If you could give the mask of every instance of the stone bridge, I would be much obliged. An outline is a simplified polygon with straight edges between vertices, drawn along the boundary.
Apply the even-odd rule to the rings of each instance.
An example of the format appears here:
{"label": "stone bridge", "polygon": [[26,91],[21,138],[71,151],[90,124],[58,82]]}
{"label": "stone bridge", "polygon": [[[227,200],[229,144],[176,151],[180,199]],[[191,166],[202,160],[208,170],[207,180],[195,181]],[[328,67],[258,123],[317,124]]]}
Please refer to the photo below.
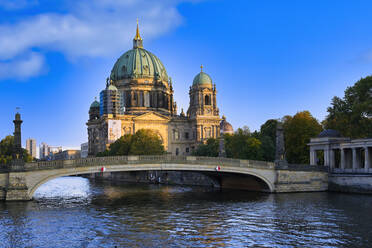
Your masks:
{"label": "stone bridge", "polygon": [[[20,167],[11,167],[0,171],[0,200],[12,201],[13,200],[31,200],[36,189],[41,185],[48,181],[58,177],[76,175],[88,174],[100,172],[104,168],[106,172],[145,171],[191,171],[204,173],[219,178],[222,182],[228,177],[233,184],[235,188],[273,193],[288,192],[325,191],[328,187],[328,174],[323,167],[306,165],[276,165],[270,162],[220,158],[186,156],[182,156],[160,155],[162,156],[126,156],[87,158],[72,160],[39,162],[27,163]],[[224,182],[220,185],[224,188]]]}

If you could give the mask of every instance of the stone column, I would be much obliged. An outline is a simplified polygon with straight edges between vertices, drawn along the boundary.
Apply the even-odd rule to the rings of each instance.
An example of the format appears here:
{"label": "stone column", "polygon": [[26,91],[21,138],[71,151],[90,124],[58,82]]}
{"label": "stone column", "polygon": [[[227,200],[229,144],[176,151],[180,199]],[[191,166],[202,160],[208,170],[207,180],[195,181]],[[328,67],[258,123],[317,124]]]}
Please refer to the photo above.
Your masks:
{"label": "stone column", "polygon": [[332,148],[330,151],[330,167],[331,169],[335,168],[335,152]]}
{"label": "stone column", "polygon": [[371,166],[371,161],[369,152],[369,148],[367,147],[363,148],[365,149],[365,166],[364,166],[366,171],[368,171]]}
{"label": "stone column", "polygon": [[282,123],[278,122],[277,124],[276,131],[276,149],[275,158],[275,162],[281,161],[285,161],[285,150],[284,135],[284,131]]}
{"label": "stone column", "polygon": [[341,157],[341,169],[344,170],[346,166],[345,153],[345,149],[343,148],[340,149]]}
{"label": "stone column", "polygon": [[317,155],[316,150],[312,149],[310,151],[310,165],[317,165]]}
{"label": "stone column", "polygon": [[352,148],[352,166],[353,170],[358,168],[358,163],[357,154],[357,150],[354,146],[354,148]]}
{"label": "stone column", "polygon": [[330,152],[328,148],[327,148],[323,150],[324,152],[324,166],[330,166],[330,162],[329,158],[330,156]]}
{"label": "stone column", "polygon": [[10,169],[13,171],[20,171],[24,170],[23,152],[22,148],[21,135],[21,126],[22,122],[20,114],[17,112],[15,116],[15,120],[13,121],[14,125],[14,142],[12,154],[12,158],[11,165]]}

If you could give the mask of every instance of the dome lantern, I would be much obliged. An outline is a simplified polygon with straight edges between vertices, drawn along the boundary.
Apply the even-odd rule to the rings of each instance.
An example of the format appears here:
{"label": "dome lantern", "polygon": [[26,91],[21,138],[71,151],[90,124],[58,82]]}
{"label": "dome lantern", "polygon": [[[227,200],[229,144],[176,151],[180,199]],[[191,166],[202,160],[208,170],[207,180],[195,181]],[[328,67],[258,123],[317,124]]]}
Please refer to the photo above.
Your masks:
{"label": "dome lantern", "polygon": [[137,19],[137,24],[136,35],[134,39],[133,40],[133,49],[139,48],[143,48],[143,41],[140,35],[139,30],[138,17]]}

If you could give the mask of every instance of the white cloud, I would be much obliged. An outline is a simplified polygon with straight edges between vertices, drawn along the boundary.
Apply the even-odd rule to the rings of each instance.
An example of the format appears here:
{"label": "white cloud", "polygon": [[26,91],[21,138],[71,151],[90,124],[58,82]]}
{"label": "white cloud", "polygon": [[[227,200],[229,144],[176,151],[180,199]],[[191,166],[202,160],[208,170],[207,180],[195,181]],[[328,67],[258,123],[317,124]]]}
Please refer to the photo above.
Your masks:
{"label": "white cloud", "polygon": [[22,80],[23,79],[31,77],[38,75],[43,72],[45,68],[44,57],[38,53],[32,52],[21,58],[17,58],[10,61],[4,62],[0,62],[0,80],[5,79],[9,79],[13,78]]}
{"label": "white cloud", "polygon": [[[177,5],[180,1],[170,0],[156,1],[134,0],[72,0],[67,2],[65,7],[68,11],[63,14],[55,12],[41,13],[11,24],[0,24],[0,60],[10,60],[10,63],[20,63],[12,60],[24,54],[28,54],[35,50],[42,51],[55,51],[63,53],[69,58],[75,59],[83,56],[88,57],[104,57],[118,54],[130,46],[135,32],[135,25],[137,16],[140,20],[140,24],[141,34],[144,39],[144,45],[146,48],[146,41],[157,37],[176,27],[182,22],[182,18],[177,10]],[[10,1],[4,1],[0,0],[3,4]]]}

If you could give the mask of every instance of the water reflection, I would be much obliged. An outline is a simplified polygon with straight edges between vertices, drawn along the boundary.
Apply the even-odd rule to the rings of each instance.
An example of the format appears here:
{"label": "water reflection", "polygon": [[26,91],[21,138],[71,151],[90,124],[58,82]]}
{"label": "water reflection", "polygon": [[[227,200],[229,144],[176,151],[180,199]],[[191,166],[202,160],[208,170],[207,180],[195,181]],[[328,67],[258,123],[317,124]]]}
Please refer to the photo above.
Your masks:
{"label": "water reflection", "polygon": [[372,196],[321,193],[277,194],[265,194],[240,191],[221,191],[208,188],[150,185],[119,185],[96,182],[90,182],[86,179],[77,177],[66,177],[53,180],[39,188],[35,193],[35,201],[28,202],[0,203],[0,245],[7,247],[179,247],[251,247],[368,247],[372,239],[371,227],[372,219],[371,214]]}

